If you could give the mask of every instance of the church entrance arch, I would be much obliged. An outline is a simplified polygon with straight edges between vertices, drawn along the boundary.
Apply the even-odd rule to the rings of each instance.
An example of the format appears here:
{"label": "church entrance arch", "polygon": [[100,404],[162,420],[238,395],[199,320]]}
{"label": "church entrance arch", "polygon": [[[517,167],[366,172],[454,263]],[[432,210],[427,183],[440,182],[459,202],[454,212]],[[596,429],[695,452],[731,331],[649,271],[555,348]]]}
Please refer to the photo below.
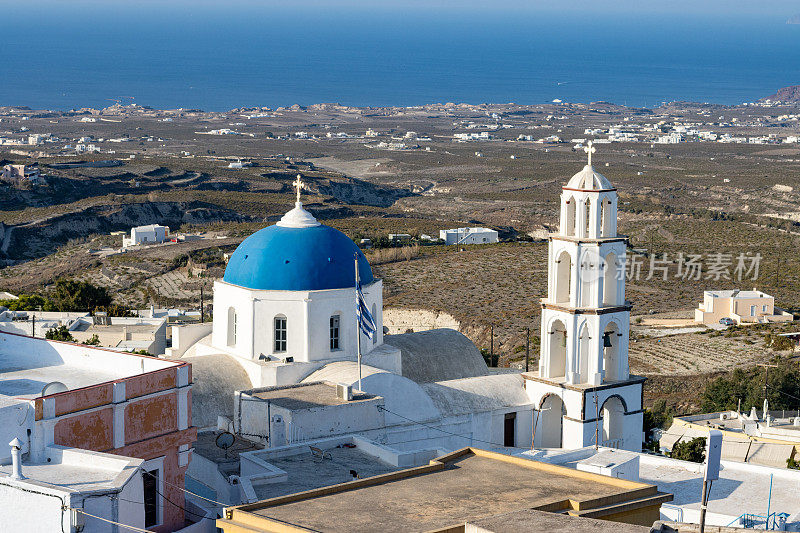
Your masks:
{"label": "church entrance arch", "polygon": [[603,404],[600,413],[602,420],[602,440],[601,444],[608,447],[619,448],[623,447],[624,429],[624,421],[625,407],[620,397],[615,395],[608,398]]}
{"label": "church entrance arch", "polygon": [[566,414],[566,410],[563,402],[561,398],[554,394],[547,394],[543,400],[540,407],[538,429],[541,436],[539,440],[539,447],[544,448],[559,448],[563,446],[563,418]]}

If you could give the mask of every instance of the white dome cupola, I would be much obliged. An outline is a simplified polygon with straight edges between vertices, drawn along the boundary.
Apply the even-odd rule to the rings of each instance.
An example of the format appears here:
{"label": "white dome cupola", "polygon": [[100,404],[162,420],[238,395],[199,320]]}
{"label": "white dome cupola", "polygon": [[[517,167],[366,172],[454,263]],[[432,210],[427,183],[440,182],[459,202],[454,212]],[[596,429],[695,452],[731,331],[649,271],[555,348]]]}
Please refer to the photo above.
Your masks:
{"label": "white dome cupola", "polygon": [[588,164],[580,171],[572,177],[564,188],[561,197],[560,226],[559,234],[563,236],[590,239],[617,237],[617,197],[616,190],[606,177],[595,170],[591,163],[592,155],[596,150],[590,140],[584,149],[588,155]]}

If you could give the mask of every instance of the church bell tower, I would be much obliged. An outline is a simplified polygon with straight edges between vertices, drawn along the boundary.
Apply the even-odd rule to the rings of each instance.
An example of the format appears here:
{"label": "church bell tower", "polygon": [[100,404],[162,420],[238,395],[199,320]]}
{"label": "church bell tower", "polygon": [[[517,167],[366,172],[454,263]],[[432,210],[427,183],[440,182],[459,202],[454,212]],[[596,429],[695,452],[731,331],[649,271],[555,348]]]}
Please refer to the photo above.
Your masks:
{"label": "church bell tower", "polygon": [[548,247],[548,292],[542,300],[540,361],[538,373],[525,373],[527,390],[537,409],[534,417],[539,419],[534,446],[576,448],[595,444],[634,450],[641,450],[642,413],[641,398],[643,378],[629,375],[628,350],[631,305],[625,298],[625,259],[627,238],[617,234],[617,192],[609,181],[594,169],[591,162],[595,149],[590,141],[585,149],[588,154],[588,164],[563,187],[560,199],[560,224],[558,232],[550,235]]}

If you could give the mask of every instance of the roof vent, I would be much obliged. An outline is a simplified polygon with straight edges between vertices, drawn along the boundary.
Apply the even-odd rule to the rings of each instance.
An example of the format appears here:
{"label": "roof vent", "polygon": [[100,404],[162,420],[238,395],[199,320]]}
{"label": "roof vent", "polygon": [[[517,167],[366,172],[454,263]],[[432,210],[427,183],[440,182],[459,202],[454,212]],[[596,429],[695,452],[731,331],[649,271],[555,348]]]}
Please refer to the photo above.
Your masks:
{"label": "roof vent", "polygon": [[22,473],[21,464],[21,454],[22,442],[17,438],[16,438],[9,443],[11,447],[12,463],[12,471],[10,475],[11,479],[19,480],[26,479]]}

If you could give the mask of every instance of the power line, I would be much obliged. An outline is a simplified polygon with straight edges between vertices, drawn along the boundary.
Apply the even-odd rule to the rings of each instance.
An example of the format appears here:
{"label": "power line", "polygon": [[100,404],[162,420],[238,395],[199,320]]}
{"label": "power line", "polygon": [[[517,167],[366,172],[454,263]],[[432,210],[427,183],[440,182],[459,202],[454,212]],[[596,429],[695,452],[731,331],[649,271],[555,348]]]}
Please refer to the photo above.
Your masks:
{"label": "power line", "polygon": [[453,436],[484,443],[499,447],[504,447],[504,445],[497,443],[480,439],[465,435],[450,432],[423,422],[418,421],[411,419],[387,409],[383,406],[379,405],[377,407],[382,410],[416,424]]}
{"label": "power line", "polygon": [[[223,503],[212,499],[208,498],[202,496],[177,485],[171,483],[163,479],[162,480],[164,483],[192,495],[212,503],[226,507],[230,506],[230,504]],[[155,478],[158,479],[158,476],[149,472],[145,470],[142,470],[143,473]]]}
{"label": "power line", "polygon": [[765,385],[765,388],[771,389],[779,393],[787,396],[793,399],[800,401],[800,397],[795,396],[784,391],[778,388],[774,387],[770,385]]}
{"label": "power line", "polygon": [[126,528],[135,531],[142,533],[156,533],[151,530],[143,529],[118,522],[98,516],[89,513],[80,508],[76,508],[66,507],[66,509],[70,509],[85,515],[108,523]]}

